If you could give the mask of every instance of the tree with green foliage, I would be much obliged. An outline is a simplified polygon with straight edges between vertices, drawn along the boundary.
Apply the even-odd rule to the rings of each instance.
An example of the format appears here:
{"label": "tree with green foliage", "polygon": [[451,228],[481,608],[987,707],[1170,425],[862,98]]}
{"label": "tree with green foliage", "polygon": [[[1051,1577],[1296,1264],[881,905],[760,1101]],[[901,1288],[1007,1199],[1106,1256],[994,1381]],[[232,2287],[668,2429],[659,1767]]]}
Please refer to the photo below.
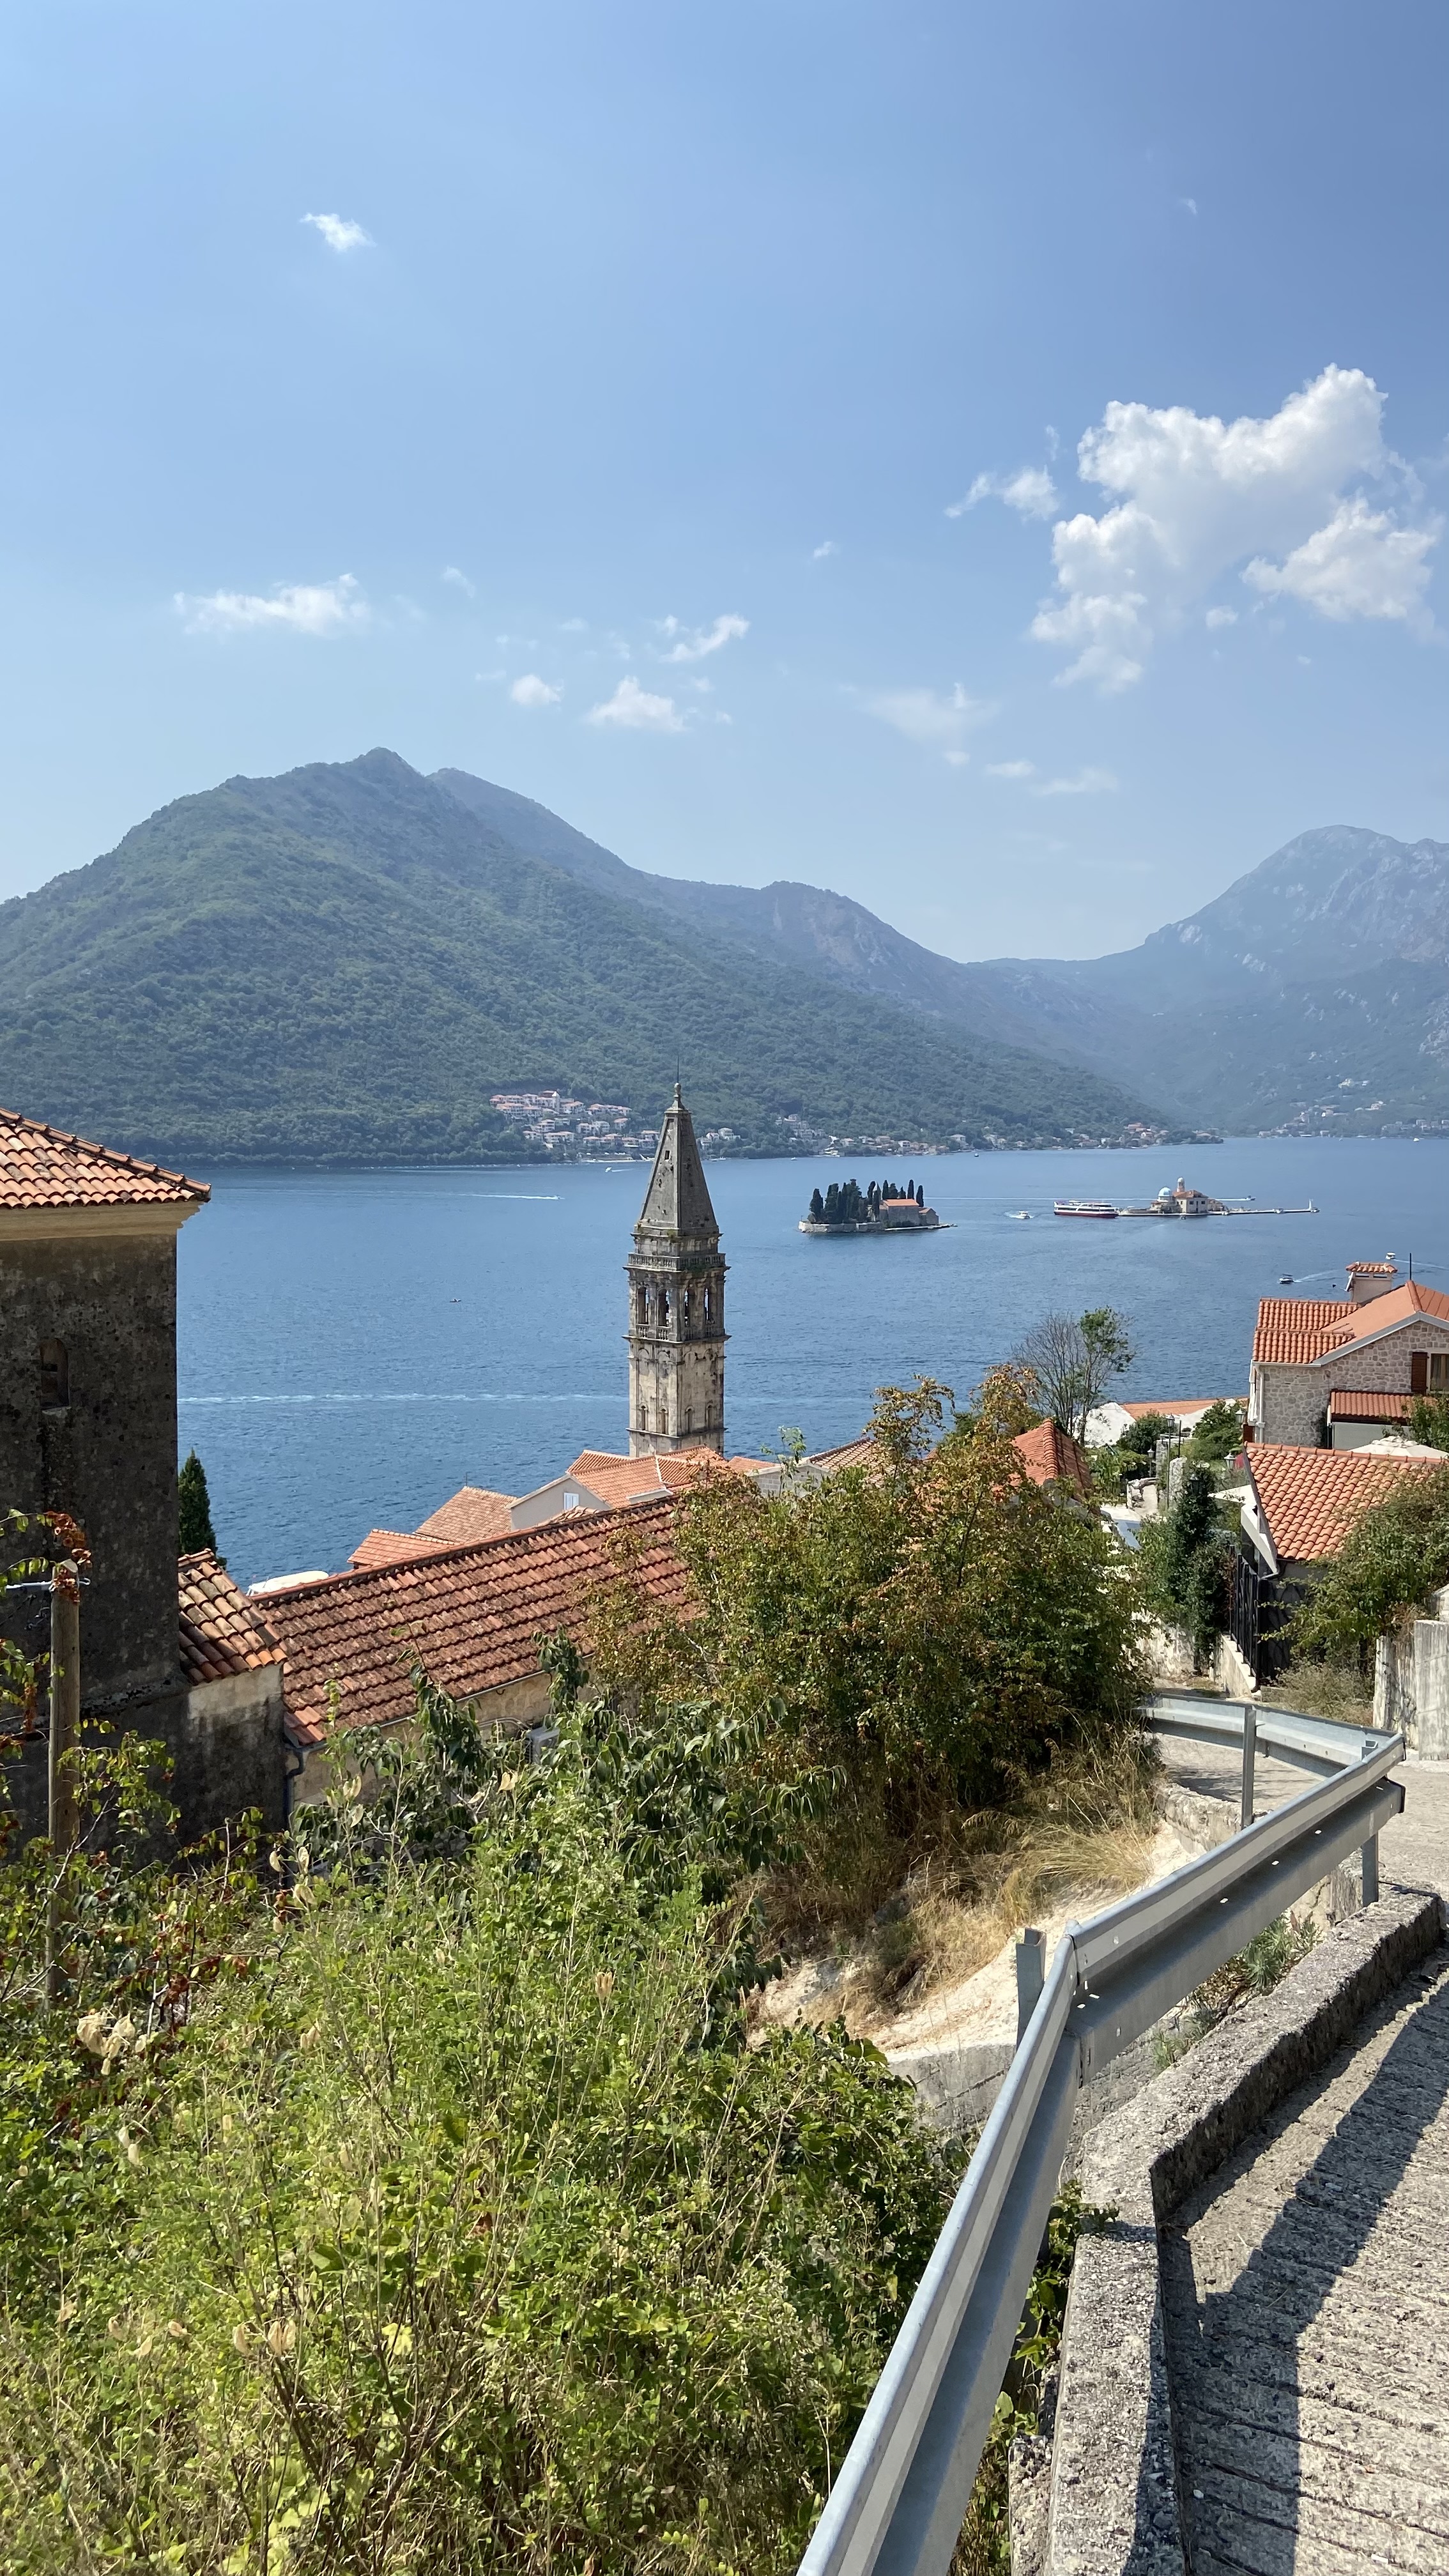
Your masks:
{"label": "tree with green foliage", "polygon": [[1449,1453],[1449,1399],[1442,1395],[1415,1397],[1411,1404],[1407,1426],[1411,1440]]}
{"label": "tree with green foliage", "polygon": [[1104,1401],[1110,1381],[1128,1368],[1134,1355],[1128,1318],[1109,1306],[1073,1318],[1060,1311],[1047,1314],[1024,1339],[1014,1357],[1034,1373],[1044,1408],[1063,1431],[1085,1444],[1088,1417]]}
{"label": "tree with green foliage", "polygon": [[1194,1427],[1186,1454],[1193,1460],[1209,1463],[1223,1463],[1242,1448],[1244,1436],[1244,1408],[1227,1400],[1217,1400],[1206,1408]]}
{"label": "tree with green foliage", "polygon": [[204,1468],[194,1447],[189,1452],[178,1474],[178,1553],[184,1556],[203,1550],[216,1551],[216,1538],[211,1516],[208,1487]]}
{"label": "tree with green foliage", "polygon": [[1376,1639],[1399,1624],[1449,1581],[1449,1463],[1440,1469],[1427,1464],[1420,1470],[1405,1469],[1382,1502],[1359,1517],[1347,1531],[1338,1552],[1324,1564],[1294,1615],[1293,1636],[1299,1651],[1333,1657],[1353,1656],[1366,1665]]}
{"label": "tree with green foliage", "polygon": [[824,1204],[818,1186],[812,1189],[808,1212],[808,1220],[813,1223],[820,1223],[824,1221]]}
{"label": "tree with green foliage", "polygon": [[1145,1682],[1133,1588],[1119,1579],[1113,1541],[1099,1522],[1026,1479],[1012,1440],[1022,1421],[1023,1378],[999,1371],[942,1438],[951,1393],[928,1379],[877,1394],[867,1462],[819,1479],[786,1475],[777,1494],[727,1474],[707,1474],[680,1505],[675,1540],[690,1575],[690,1602],[682,1615],[663,1607],[629,1576],[627,1559],[594,1606],[594,1672],[605,1685],[646,1710],[686,1700],[718,1708],[740,1722],[770,1709],[769,1757],[786,1777],[848,1802],[855,1818],[874,1806],[899,1831],[946,1799],[980,1806],[1048,1763],[1054,1750],[1130,1725]]}
{"label": "tree with green foliage", "polygon": [[1188,1633],[1199,1668],[1209,1663],[1216,1640],[1226,1626],[1233,1541],[1219,1517],[1215,1484],[1206,1465],[1187,1463],[1172,1508],[1159,1519],[1143,1522],[1137,1546],[1145,1595],[1156,1616]]}
{"label": "tree with green foliage", "polygon": [[1133,1419],[1116,1443],[1093,1451],[1091,1457],[1094,1488],[1107,1498],[1118,1499],[1124,1494],[1128,1480],[1146,1479],[1153,1474],[1158,1440],[1175,1437],[1179,1428],[1172,1417],[1157,1413],[1149,1413]]}

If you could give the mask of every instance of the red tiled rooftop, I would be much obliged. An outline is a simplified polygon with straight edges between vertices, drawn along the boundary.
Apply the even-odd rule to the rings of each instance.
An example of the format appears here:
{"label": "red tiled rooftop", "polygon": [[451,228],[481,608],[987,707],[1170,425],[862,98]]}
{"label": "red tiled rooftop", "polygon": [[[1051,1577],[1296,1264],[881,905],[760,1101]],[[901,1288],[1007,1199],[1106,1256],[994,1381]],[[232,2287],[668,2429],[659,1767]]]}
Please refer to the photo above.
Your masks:
{"label": "red tiled rooftop", "polygon": [[1084,1453],[1074,1438],[1053,1421],[1049,1420],[1015,1436],[1012,1445],[1021,1459],[1026,1477],[1037,1486],[1059,1481],[1085,1497],[1091,1493],[1091,1476]]}
{"label": "red tiled rooftop", "polygon": [[1217,1402],[1239,1403],[1241,1398],[1205,1398],[1201,1399],[1168,1399],[1148,1401],[1121,1401],[1121,1409],[1137,1421],[1153,1415],[1177,1419],[1205,1411]]}
{"label": "red tiled rooftop", "polygon": [[1329,1392],[1328,1413],[1330,1421],[1386,1422],[1407,1420],[1415,1398],[1405,1393],[1388,1393],[1370,1390],[1336,1390]]}
{"label": "red tiled rooftop", "polygon": [[1402,1477],[1434,1472],[1434,1461],[1369,1455],[1363,1450],[1331,1450],[1279,1444],[1255,1444],[1246,1452],[1263,1519],[1277,1555],[1281,1561],[1315,1561],[1336,1555],[1351,1527],[1365,1512],[1385,1500]]}
{"label": "red tiled rooftop", "polygon": [[1258,1362],[1311,1363],[1412,1321],[1418,1314],[1449,1324],[1449,1297],[1416,1281],[1410,1281],[1357,1307],[1343,1300],[1266,1299],[1260,1302],[1253,1357]]}
{"label": "red tiled rooftop", "polygon": [[28,1209],[118,1205],[201,1203],[209,1197],[208,1186],[0,1108],[0,1209]]}
{"label": "red tiled rooftop", "polygon": [[414,1561],[437,1553],[446,1547],[447,1541],[420,1533],[405,1533],[375,1527],[350,1554],[349,1565],[352,1571],[368,1570],[382,1565]]}
{"label": "red tiled rooftop", "polygon": [[178,1564],[178,1602],[181,1669],[189,1688],[279,1663],[283,1650],[274,1632],[210,1549],[183,1556]]}
{"label": "red tiled rooftop", "polygon": [[725,1458],[705,1449],[690,1449],[672,1453],[653,1453],[633,1460],[615,1453],[581,1452],[566,1471],[611,1506],[618,1506],[685,1490],[710,1473],[749,1476],[768,1463],[744,1457]]}
{"label": "red tiled rooftop", "polygon": [[466,1485],[418,1525],[417,1536],[453,1546],[475,1544],[509,1532],[511,1508],[518,1497]]}
{"label": "red tiled rooftop", "polygon": [[[338,1576],[268,1597],[267,1610],[286,1652],[285,1691],[292,1733],[303,1744],[319,1743],[333,1720],[347,1727],[399,1723],[413,1715],[412,1666],[421,1665],[440,1689],[465,1700],[537,1673],[539,1637],[561,1627],[578,1633],[590,1593],[612,1571],[611,1545],[621,1525],[613,1513],[572,1515],[488,1542]],[[662,1500],[629,1517],[643,1541],[637,1575],[658,1599],[681,1606],[686,1598],[686,1573],[671,1544],[672,1505]]]}

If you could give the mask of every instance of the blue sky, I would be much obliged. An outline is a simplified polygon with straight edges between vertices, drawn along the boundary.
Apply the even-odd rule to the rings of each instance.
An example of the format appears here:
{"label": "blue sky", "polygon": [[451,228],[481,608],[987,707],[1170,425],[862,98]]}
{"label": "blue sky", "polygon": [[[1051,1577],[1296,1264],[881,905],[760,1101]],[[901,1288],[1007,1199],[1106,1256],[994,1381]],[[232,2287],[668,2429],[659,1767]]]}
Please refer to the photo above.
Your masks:
{"label": "blue sky", "polygon": [[409,0],[16,0],[1,51],[6,332],[0,894],[91,858],[154,807],[223,778],[389,745],[423,769],[453,762],[540,798],[638,865],[689,876],[830,883],[952,955],[1098,953],[1192,909],[1299,829],[1335,821],[1449,838],[1443,514],[1449,507],[1443,269],[1446,16],[1437,2],[1021,0],[1009,8],[894,0]]}

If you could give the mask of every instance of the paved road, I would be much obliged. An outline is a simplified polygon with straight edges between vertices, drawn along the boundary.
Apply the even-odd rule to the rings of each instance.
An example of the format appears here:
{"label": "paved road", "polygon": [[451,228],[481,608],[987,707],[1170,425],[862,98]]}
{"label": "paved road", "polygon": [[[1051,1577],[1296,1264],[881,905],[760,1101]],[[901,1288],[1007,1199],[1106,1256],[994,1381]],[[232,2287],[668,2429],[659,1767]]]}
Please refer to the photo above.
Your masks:
{"label": "paved road", "polygon": [[1374,2567],[1438,2576],[1449,2566],[1449,2435],[1442,2395],[1449,2350],[1449,2253],[1443,2221],[1449,2182],[1449,1951],[1442,1950],[1362,2027],[1356,2045],[1289,2101],[1205,2187],[1178,2210],[1163,2237],[1169,2364],[1183,2464],[1191,2569],[1202,2576],[1351,2576]]}
{"label": "paved road", "polygon": [[[1182,2457],[1193,2576],[1356,2576],[1372,2567],[1437,2576],[1449,2567],[1449,2241],[1449,1947],[1373,2014],[1346,2049],[1177,2212],[1163,2242],[1169,2363]],[[1384,1881],[1449,1890],[1449,1768],[1405,1765],[1406,1813],[1381,1838]]]}

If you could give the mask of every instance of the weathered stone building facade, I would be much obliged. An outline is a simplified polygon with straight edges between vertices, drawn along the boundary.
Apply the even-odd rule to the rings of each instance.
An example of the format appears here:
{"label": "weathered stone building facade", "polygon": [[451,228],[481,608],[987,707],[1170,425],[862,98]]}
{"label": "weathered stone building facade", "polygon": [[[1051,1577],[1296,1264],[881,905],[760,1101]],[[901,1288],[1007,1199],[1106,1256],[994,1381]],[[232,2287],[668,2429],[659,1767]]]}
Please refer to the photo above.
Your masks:
{"label": "weathered stone building facade", "polygon": [[1261,1442],[1312,1446],[1326,1439],[1331,1396],[1341,1391],[1405,1397],[1449,1392],[1449,1297],[1416,1281],[1398,1282],[1387,1264],[1351,1267],[1349,1297],[1342,1300],[1268,1298],[1260,1304],[1250,1383],[1248,1420],[1251,1437]]}
{"label": "weathered stone building facade", "polygon": [[[279,1819],[284,1789],[280,1713],[265,1727],[236,1712],[224,1729],[194,1720],[179,1630],[177,1531],[176,1247],[178,1230],[208,1199],[206,1186],[0,1111],[0,1508],[67,1512],[84,1531],[93,1559],[81,1606],[82,1717],[161,1738],[174,1765],[170,1792],[188,1832],[198,1832],[251,1804]],[[9,1790],[28,1831],[44,1823],[44,1746],[32,1743],[9,1767]],[[31,1653],[45,1648],[48,1610],[44,1594],[10,1595],[6,1630]]]}

